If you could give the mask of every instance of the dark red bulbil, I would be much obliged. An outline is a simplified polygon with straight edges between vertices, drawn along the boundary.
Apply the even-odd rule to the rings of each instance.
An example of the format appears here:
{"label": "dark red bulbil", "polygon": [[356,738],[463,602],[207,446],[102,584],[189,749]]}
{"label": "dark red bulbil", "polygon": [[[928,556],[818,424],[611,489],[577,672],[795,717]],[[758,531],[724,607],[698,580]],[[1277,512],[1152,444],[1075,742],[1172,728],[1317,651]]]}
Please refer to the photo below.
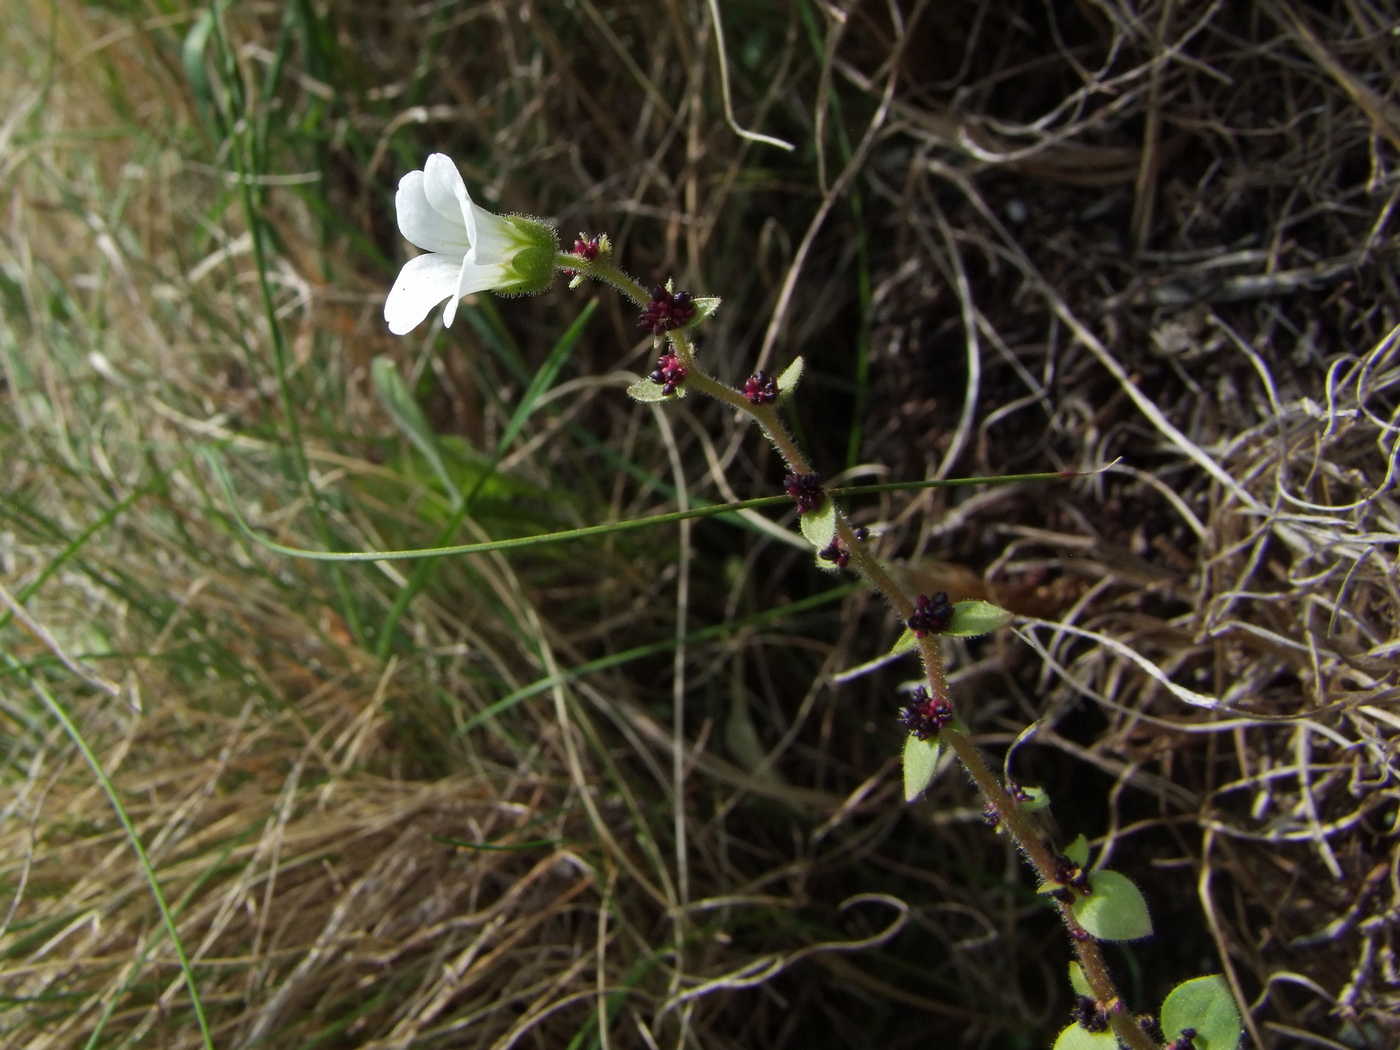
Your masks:
{"label": "dark red bulbil", "polygon": [[596,236],[590,238],[586,234],[581,232],[576,239],[572,248],[572,254],[577,255],[588,261],[596,260],[600,252],[600,237]]}
{"label": "dark red bulbil", "polygon": [[900,709],[898,716],[899,724],[905,729],[913,734],[920,740],[927,740],[952,722],[955,715],[952,706],[947,700],[931,697],[926,688],[921,686],[914,691],[910,703]]}
{"label": "dark red bulbil", "polygon": [[920,639],[930,633],[936,634],[948,630],[953,618],[953,607],[946,592],[938,591],[931,596],[920,595],[915,599],[916,610],[906,622],[908,628]]}
{"label": "dark red bulbil", "polygon": [[763,371],[758,371],[747,379],[744,388],[744,396],[752,403],[757,405],[773,403],[777,399],[779,392],[776,380]]}
{"label": "dark red bulbil", "polygon": [[657,368],[647,377],[654,382],[662,386],[664,395],[670,396],[675,393],[677,389],[684,381],[687,375],[687,370],[675,353],[669,352],[658,357]]}
{"label": "dark red bulbil", "polygon": [[784,481],[784,488],[797,504],[799,513],[804,514],[818,509],[826,498],[822,487],[820,474],[815,472],[806,474],[788,474]]}
{"label": "dark red bulbil", "polygon": [[696,308],[689,293],[684,291],[672,292],[658,284],[651,289],[651,300],[642,310],[638,323],[639,327],[650,330],[656,336],[681,327],[694,317]]}

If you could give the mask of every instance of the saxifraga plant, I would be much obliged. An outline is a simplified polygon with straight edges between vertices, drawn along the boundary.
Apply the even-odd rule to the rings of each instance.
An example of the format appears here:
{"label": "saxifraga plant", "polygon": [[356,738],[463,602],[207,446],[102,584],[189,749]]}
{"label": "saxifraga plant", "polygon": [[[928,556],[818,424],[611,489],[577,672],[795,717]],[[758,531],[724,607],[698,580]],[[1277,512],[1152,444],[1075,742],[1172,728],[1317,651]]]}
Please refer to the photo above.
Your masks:
{"label": "saxifraga plant", "polygon": [[903,755],[905,800],[914,801],[931,782],[942,749],[951,750],[981,792],[990,824],[1012,839],[1062,919],[1078,957],[1069,970],[1076,995],[1072,1022],[1059,1034],[1054,1050],[1107,1050],[1121,1043],[1136,1050],[1235,1050],[1242,1035],[1240,1016],[1224,977],[1215,974],[1184,981],[1168,995],[1157,1015],[1130,1013],[1102,956],[1102,942],[1139,940],[1153,933],[1145,898],[1131,880],[1109,869],[1088,870],[1088,845],[1083,836],[1058,850],[1036,814],[1051,804],[1044,790],[1001,781],[974,745],[949,690],[939,638],[988,634],[1011,620],[1011,613],[985,601],[950,602],[946,593],[908,594],[874,553],[865,530],[852,526],[782,420],[780,409],[793,394],[803,371],[799,356],[777,377],[758,370],[734,388],[706,372],[698,361],[691,333],[718,309],[719,298],[696,297],[669,282],[647,289],[614,264],[609,237],[580,234],[568,252],[560,250],[555,229],[535,218],[493,215],[472,202],[456,165],[445,155],[433,154],[422,169],[403,176],[395,202],[402,235],[425,252],[404,265],[386,301],[385,318],[394,334],[408,333],[445,301],[444,324],[451,325],[460,297],[487,290],[509,295],[542,292],[561,271],[575,287],[588,278],[612,285],[640,308],[638,325],[652,334],[658,356],[654,370],[627,390],[639,402],[672,402],[692,391],[715,398],[752,418],[782,457],[788,471],[783,487],[796,505],[800,527],[823,569],[854,571],[881,592],[907,627],[893,651],[918,653],[925,680],[896,717],[908,734]]}

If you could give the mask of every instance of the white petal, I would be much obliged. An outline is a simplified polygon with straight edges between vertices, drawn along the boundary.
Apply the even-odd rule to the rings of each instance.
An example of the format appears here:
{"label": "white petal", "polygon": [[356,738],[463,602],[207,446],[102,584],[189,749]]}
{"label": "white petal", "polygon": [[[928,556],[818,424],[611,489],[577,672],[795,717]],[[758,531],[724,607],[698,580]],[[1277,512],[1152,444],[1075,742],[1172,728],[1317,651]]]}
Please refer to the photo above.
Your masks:
{"label": "white petal", "polygon": [[465,225],[454,205],[454,212],[445,215],[432,205],[426,193],[424,171],[411,171],[402,178],[396,197],[397,224],[404,237],[419,248],[432,252],[454,253],[463,256],[471,245]]}
{"label": "white petal", "polygon": [[468,260],[463,262],[458,275],[453,299],[448,305],[444,315],[444,324],[450,327],[455,315],[458,302],[462,297],[477,292],[509,285],[513,278],[507,267],[500,264],[480,265]]}
{"label": "white petal", "polygon": [[431,155],[425,164],[424,172],[426,197],[432,207],[441,214],[461,224],[466,231],[469,241],[475,243],[475,234],[471,201],[457,166],[448,156],[439,153]]}
{"label": "white petal", "polygon": [[512,260],[521,246],[521,236],[514,226],[501,217],[472,204],[470,208],[475,220],[472,241],[475,250],[473,257],[479,264],[506,263]]}
{"label": "white petal", "polygon": [[461,254],[428,254],[409,260],[401,270],[386,300],[384,314],[391,332],[401,335],[410,331],[420,323],[434,307],[445,299],[452,298],[451,312],[455,312],[455,292],[459,284],[464,264]]}

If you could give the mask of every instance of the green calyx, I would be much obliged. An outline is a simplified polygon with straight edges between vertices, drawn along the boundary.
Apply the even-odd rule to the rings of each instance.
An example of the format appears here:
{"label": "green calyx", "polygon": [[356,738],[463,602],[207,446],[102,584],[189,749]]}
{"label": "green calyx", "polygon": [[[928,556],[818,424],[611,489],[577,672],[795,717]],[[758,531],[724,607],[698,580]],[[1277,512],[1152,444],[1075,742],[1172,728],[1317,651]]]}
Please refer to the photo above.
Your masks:
{"label": "green calyx", "polygon": [[507,294],[532,294],[545,290],[553,280],[558,244],[557,233],[553,227],[539,220],[519,215],[510,215],[503,217],[513,228],[520,246],[511,258],[510,266],[519,281],[499,290]]}

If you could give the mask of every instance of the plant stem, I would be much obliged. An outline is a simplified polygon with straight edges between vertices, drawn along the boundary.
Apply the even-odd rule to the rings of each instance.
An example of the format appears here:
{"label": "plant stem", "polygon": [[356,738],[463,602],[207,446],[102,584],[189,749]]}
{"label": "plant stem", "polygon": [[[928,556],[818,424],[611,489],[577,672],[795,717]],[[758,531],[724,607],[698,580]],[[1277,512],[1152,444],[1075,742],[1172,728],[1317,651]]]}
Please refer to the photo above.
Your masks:
{"label": "plant stem", "polygon": [[556,268],[576,272],[611,285],[620,291],[639,306],[643,306],[650,301],[650,294],[641,284],[620,269],[601,259],[589,260],[571,253],[561,252],[556,254],[555,261]]}
{"label": "plant stem", "polygon": [[[968,735],[950,724],[941,731],[940,738],[953,751],[985,799],[994,806],[1004,828],[1043,883],[1056,883],[1056,857],[1042,836],[1036,821],[1022,810],[994,774]],[[1076,947],[1079,964],[1096,1001],[1105,1005],[1114,1034],[1132,1050],[1161,1050],[1127,1010],[1112,979],[1099,946],[1078,921],[1070,904],[1058,902],[1060,913]],[[753,404],[739,391],[719,381],[695,365],[691,344],[683,329],[666,333],[687,370],[686,384],[749,415],[759,424],[793,473],[806,474],[812,470],[772,404]],[[852,567],[886,597],[905,621],[915,612],[916,604],[860,538],[844,513],[836,507],[836,534],[849,552]],[[929,634],[917,639],[922,665],[934,697],[952,703],[938,637]]]}

